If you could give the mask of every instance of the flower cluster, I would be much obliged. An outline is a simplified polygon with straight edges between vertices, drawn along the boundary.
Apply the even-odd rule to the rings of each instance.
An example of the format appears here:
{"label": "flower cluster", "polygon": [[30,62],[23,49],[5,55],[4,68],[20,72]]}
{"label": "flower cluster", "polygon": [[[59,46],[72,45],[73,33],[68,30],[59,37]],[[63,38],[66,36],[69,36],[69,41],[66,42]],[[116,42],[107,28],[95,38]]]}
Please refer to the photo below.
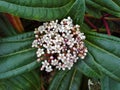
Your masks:
{"label": "flower cluster", "polygon": [[44,71],[49,72],[53,71],[53,68],[56,68],[60,70],[65,70],[67,67],[67,69],[71,69],[71,68],[75,62],[77,62],[79,56],[82,59],[84,59],[86,55],[87,49],[84,45],[83,39],[84,41],[85,37],[83,32],[82,34],[80,31],[80,26],[78,25],[73,25],[72,19],[69,16],[67,19],[63,19],[60,23],[59,25],[58,20],[44,23],[36,29],[35,30],[34,32],[36,40],[35,38],[34,42],[33,40],[32,47],[38,48],[37,52],[36,53],[38,58],[37,61],[42,61],[41,71],[42,70],[46,70]]}

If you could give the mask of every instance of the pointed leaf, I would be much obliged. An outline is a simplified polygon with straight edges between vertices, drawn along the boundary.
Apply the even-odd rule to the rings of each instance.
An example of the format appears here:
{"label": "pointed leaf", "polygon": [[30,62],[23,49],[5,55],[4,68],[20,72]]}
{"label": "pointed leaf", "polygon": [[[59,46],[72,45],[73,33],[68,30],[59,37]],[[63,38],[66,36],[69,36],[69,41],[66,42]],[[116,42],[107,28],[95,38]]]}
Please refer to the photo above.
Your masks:
{"label": "pointed leaf", "polygon": [[[70,0],[70,1],[66,3],[66,0],[64,5],[64,2],[62,6],[60,4],[60,7],[47,7],[46,6],[47,3],[48,5],[49,6],[49,4],[53,4],[51,2],[47,2],[48,0],[47,1],[43,1],[43,0],[41,2],[39,1],[38,3],[44,2],[40,5],[42,5],[45,7],[38,6],[35,7],[34,5],[35,1],[32,0],[33,1],[33,3],[31,3],[31,0],[28,0],[30,1],[25,1],[22,3],[21,3],[22,1],[18,0],[20,1],[21,4],[20,5],[17,3],[16,2],[18,1],[10,2],[5,0],[1,0],[3,1],[0,1],[0,11],[3,12],[11,13],[11,14],[19,16],[24,18],[40,21],[47,21],[56,19],[60,19],[64,17],[69,11],[70,10],[72,5],[74,2],[74,0]],[[31,6],[27,6],[25,3],[27,2],[28,4],[29,5]],[[57,4],[59,4],[58,2]],[[33,6],[31,5],[33,4]],[[45,3],[45,6],[44,5]]]}
{"label": "pointed leaf", "polygon": [[[31,47],[32,42],[33,38],[31,38],[31,35],[33,35],[33,32],[29,33],[28,33],[15,36],[9,38],[1,39],[1,40],[0,48],[2,52],[0,54],[0,78],[6,78],[17,75],[22,73],[32,71],[30,70],[34,69],[40,65],[41,64],[37,62],[36,59],[36,54],[35,56],[36,49],[32,48]],[[18,46],[15,46],[16,45]]]}
{"label": "pointed leaf", "polygon": [[101,76],[99,71],[97,67],[96,67],[94,62],[90,55],[88,54],[86,58],[84,60],[80,60],[80,58],[76,64],[76,69],[77,67],[79,71],[80,69],[80,73],[81,72],[87,76],[90,77],[95,77],[93,78],[97,77],[95,78],[100,78]]}
{"label": "pointed leaf", "polygon": [[0,39],[0,52],[1,50],[0,55],[9,54],[13,52],[17,52],[18,50],[22,50],[30,48],[33,40],[34,39],[33,35],[34,36],[33,32],[28,32],[30,33],[21,34],[19,35],[6,38],[4,38]]}
{"label": "pointed leaf", "polygon": [[119,44],[120,46],[120,39],[117,38],[112,36],[102,35],[104,34],[90,33],[86,33],[87,39],[85,42],[86,42],[86,46],[87,46],[89,51],[89,55],[93,58],[94,62],[100,71],[104,72],[106,74],[112,78],[116,79],[116,80],[120,81],[120,71],[119,73],[120,69],[119,71],[120,68],[118,68],[120,65],[120,52],[119,54],[120,49]]}
{"label": "pointed leaf", "polygon": [[110,9],[114,11],[120,12],[120,8],[117,4],[112,1],[114,0],[91,0],[102,6]]}
{"label": "pointed leaf", "polygon": [[69,70],[63,71],[59,71],[55,76],[52,81],[50,85],[49,90],[79,90],[82,79],[82,75],[80,71],[74,68],[72,68],[72,69],[68,71]]}
{"label": "pointed leaf", "polygon": [[86,4],[86,12],[94,17],[98,18],[102,17],[101,11],[95,8],[88,5],[88,7]]}
{"label": "pointed leaf", "polygon": [[3,90],[22,90],[20,89],[25,90],[33,90],[34,89],[35,90],[40,89],[40,79],[37,73],[33,72],[28,72],[30,73],[26,73],[22,75],[7,79],[4,79],[0,81],[0,89]]}
{"label": "pointed leaf", "polygon": [[5,1],[19,5],[27,6],[38,7],[59,7],[64,5],[70,1],[71,0],[51,0],[53,1],[49,0],[3,0],[1,1]]}
{"label": "pointed leaf", "polygon": [[76,0],[73,5],[68,15],[72,17],[74,21],[75,22],[80,24],[81,25],[83,23],[85,11],[85,0]]}
{"label": "pointed leaf", "polygon": [[97,9],[98,10],[103,11],[115,16],[120,17],[120,12],[116,11],[114,11],[104,6],[99,5],[101,4],[96,3],[91,0],[86,0],[86,3],[87,5]]}

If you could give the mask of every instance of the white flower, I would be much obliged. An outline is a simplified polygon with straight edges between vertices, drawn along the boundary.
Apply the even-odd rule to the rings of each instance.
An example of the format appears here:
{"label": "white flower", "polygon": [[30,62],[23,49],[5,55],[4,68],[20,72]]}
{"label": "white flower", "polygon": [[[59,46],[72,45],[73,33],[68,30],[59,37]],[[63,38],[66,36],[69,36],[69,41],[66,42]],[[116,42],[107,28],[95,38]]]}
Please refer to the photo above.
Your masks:
{"label": "white flower", "polygon": [[58,20],[54,21],[47,22],[42,25],[37,28],[39,29],[35,29],[34,33],[35,33],[36,40],[33,41],[32,46],[38,49],[36,53],[38,58],[37,60],[38,62],[42,60],[43,60],[41,70],[46,70],[44,71],[49,72],[53,71],[53,68],[57,68],[58,70],[62,69],[63,70],[67,69],[71,69],[74,63],[77,62],[78,58],[78,56],[82,59],[84,59],[88,51],[84,44],[83,39],[84,41],[85,37],[84,33],[81,33],[80,30],[80,26],[78,25],[74,25],[72,20],[69,16],[67,19],[63,19],[60,23],[59,25]]}
{"label": "white flower", "polygon": [[48,72],[54,71],[53,70],[51,66],[47,66],[49,67],[46,67],[45,71]]}
{"label": "white flower", "polygon": [[53,65],[54,66],[58,64],[58,60],[54,59],[55,60],[51,60],[51,65]]}
{"label": "white flower", "polygon": [[35,39],[32,43],[32,47],[36,47],[37,49],[38,45],[38,41],[36,40]]}
{"label": "white flower", "polygon": [[45,31],[45,27],[44,26],[40,26],[39,25],[38,30],[41,34]]}
{"label": "white flower", "polygon": [[42,61],[42,66],[44,67],[48,67],[49,64],[46,59],[43,63]]}
{"label": "white flower", "polygon": [[84,40],[86,37],[85,38],[84,33],[79,33],[78,36],[82,39],[80,40]]}
{"label": "white flower", "polygon": [[62,66],[62,70],[65,70],[66,66],[64,63]]}
{"label": "white flower", "polygon": [[39,32],[36,27],[34,33],[35,34],[39,33]]}
{"label": "white flower", "polygon": [[61,70],[62,66],[61,63],[57,63],[59,64],[55,67],[59,70]]}
{"label": "white flower", "polygon": [[59,60],[63,60],[63,62],[66,58],[64,54],[63,52],[63,54],[59,54],[58,58]]}
{"label": "white flower", "polygon": [[37,52],[36,51],[37,57],[39,57],[44,54],[44,49],[40,49],[40,47]]}
{"label": "white flower", "polygon": [[76,28],[80,28],[80,26],[79,25],[75,25]]}
{"label": "white flower", "polygon": [[49,62],[48,64],[47,60],[46,60],[42,62],[42,65],[41,70],[45,70],[43,69],[49,66]]}
{"label": "white flower", "polygon": [[65,67],[69,69],[70,70],[73,65],[73,63],[68,61],[68,62],[65,63]]}
{"label": "white flower", "polygon": [[85,57],[86,56],[81,56],[81,59],[84,59]]}
{"label": "white flower", "polygon": [[57,28],[57,26],[58,20],[54,21],[56,22],[52,21],[50,23],[51,28]]}
{"label": "white flower", "polygon": [[88,52],[87,48],[85,48],[84,51],[87,52]]}

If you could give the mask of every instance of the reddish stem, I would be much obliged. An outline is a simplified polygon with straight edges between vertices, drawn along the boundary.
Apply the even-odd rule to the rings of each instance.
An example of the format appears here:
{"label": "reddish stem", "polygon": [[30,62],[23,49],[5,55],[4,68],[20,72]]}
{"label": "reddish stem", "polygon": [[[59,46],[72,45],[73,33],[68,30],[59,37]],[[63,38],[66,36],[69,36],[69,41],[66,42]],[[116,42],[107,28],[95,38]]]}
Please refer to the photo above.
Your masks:
{"label": "reddish stem", "polygon": [[105,18],[105,17],[109,17],[110,15],[111,14],[106,14],[101,17],[101,18],[103,21],[103,23],[106,29],[108,35],[111,35],[110,29],[108,24]]}
{"label": "reddish stem", "polygon": [[85,18],[86,23],[88,23],[94,30],[95,28],[97,32],[99,32],[98,28],[86,17]]}
{"label": "reddish stem", "polygon": [[5,15],[9,21],[10,21],[14,28],[20,32],[23,32],[24,30],[22,23],[23,22],[21,22],[19,17],[15,16],[5,13]]}
{"label": "reddish stem", "polygon": [[106,29],[108,35],[111,35],[110,29],[108,24],[106,20],[103,18],[103,22]]}

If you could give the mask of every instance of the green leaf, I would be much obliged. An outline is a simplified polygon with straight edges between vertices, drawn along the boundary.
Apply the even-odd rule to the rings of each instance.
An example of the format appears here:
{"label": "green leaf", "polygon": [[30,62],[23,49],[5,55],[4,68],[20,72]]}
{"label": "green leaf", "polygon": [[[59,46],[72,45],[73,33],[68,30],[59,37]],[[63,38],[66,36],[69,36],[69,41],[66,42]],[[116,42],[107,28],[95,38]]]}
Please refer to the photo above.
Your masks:
{"label": "green leaf", "polygon": [[114,2],[120,6],[120,0],[113,0]]}
{"label": "green leaf", "polygon": [[102,6],[110,9],[117,12],[120,12],[120,7],[115,3],[111,0],[91,0]]}
{"label": "green leaf", "polygon": [[[68,13],[71,8],[71,7],[74,2],[74,0],[70,0],[70,1],[66,3],[66,0],[65,0],[65,4],[63,3],[62,7],[60,4],[60,7],[55,7],[51,8],[53,7],[47,7],[43,5],[46,4],[44,5],[48,4],[48,5],[53,3],[49,1],[49,2],[41,0],[43,1],[40,2],[39,0],[39,3],[44,2],[46,3],[40,4],[44,6],[44,7],[39,6],[35,7],[34,4],[35,6],[34,2],[36,2],[32,0],[33,1],[31,4],[31,0],[28,1],[26,1],[24,0],[23,3],[21,3],[22,1],[19,0],[21,4],[20,6],[18,3],[16,4],[17,1],[14,0],[13,2],[9,2],[5,0],[1,0],[3,1],[0,1],[0,11],[3,12],[5,12],[10,13],[24,18],[40,21],[47,21],[56,19],[60,19],[64,17]],[[29,5],[31,6],[27,6],[26,4],[23,4],[27,2],[28,4]],[[55,0],[53,1],[56,2]],[[58,2],[57,4],[59,4]],[[33,7],[32,5],[33,3]]]}
{"label": "green leaf", "polygon": [[71,0],[3,0],[1,1],[6,1],[10,3],[12,3],[23,6],[27,6],[38,7],[59,7],[64,5],[70,1]]}
{"label": "green leaf", "polygon": [[99,5],[99,4],[94,2],[91,0],[86,0],[86,3],[87,5],[97,9],[97,10],[104,11],[110,14],[115,16],[120,17],[120,12],[117,12],[110,9],[104,6]]}
{"label": "green leaf", "polygon": [[1,49],[0,55],[3,55],[8,54],[22,50],[31,48],[32,42],[34,40],[34,36],[33,32],[28,32],[30,33],[21,34],[19,35],[6,38],[4,38],[0,39],[0,51]]}
{"label": "green leaf", "polygon": [[120,57],[120,52],[119,54],[120,46],[119,48],[120,40],[120,39],[116,37],[112,36],[104,35],[106,34],[101,34],[90,32],[88,33],[86,33],[87,39],[88,41],[92,42],[96,45],[104,49],[104,50],[108,50],[107,51],[112,53],[119,57]]}
{"label": "green leaf", "polygon": [[[1,39],[1,42],[0,47],[2,48],[0,48],[2,52],[0,54],[0,79],[5,78],[6,78],[17,75],[22,73],[32,71],[30,70],[34,69],[40,65],[41,64],[37,62],[36,59],[36,54],[35,56],[36,49],[32,48],[31,47],[32,42],[33,38],[31,38],[31,35],[34,35],[31,33],[25,33],[27,34],[23,34],[15,36],[9,38]],[[3,51],[3,55],[2,53]],[[16,45],[18,46],[15,46]]]}
{"label": "green leaf", "polygon": [[86,12],[94,17],[98,18],[102,17],[101,11],[95,8],[88,5],[88,7],[86,4]]}
{"label": "green leaf", "polygon": [[30,73],[26,73],[12,78],[0,80],[0,90],[40,90],[40,79],[37,73],[35,72],[28,72]]}
{"label": "green leaf", "polygon": [[1,35],[6,36],[10,36],[17,35],[17,33],[15,29],[13,27],[9,21],[10,20],[7,20],[6,16],[4,14],[0,13],[0,25],[1,23],[0,28]]}
{"label": "green leaf", "polygon": [[80,71],[75,68],[72,68],[72,69],[68,71],[69,70],[63,71],[59,71],[55,76],[52,81],[50,85],[49,90],[79,90],[82,79],[82,75]]}
{"label": "green leaf", "polygon": [[85,11],[85,0],[76,0],[73,5],[68,15],[71,16],[74,21],[74,22],[78,24],[79,23],[81,25],[83,23]]}
{"label": "green leaf", "polygon": [[120,83],[112,79],[107,76],[105,76],[101,78],[101,90],[119,90],[120,88]]}
{"label": "green leaf", "polygon": [[86,58],[84,59],[86,60],[81,60],[79,59],[75,66],[77,68],[79,68],[77,69],[85,75],[89,77],[91,77],[96,78],[94,77],[99,78],[101,77],[100,73],[93,60],[91,56],[88,54]]}
{"label": "green leaf", "polygon": [[119,54],[120,49],[119,44],[120,46],[120,39],[112,36],[102,35],[104,34],[90,33],[86,33],[87,39],[85,42],[87,47],[88,47],[89,54],[92,58],[94,62],[99,70],[99,71],[103,72],[109,76],[110,77],[116,80],[120,81],[120,71],[119,73],[120,69],[119,71],[120,68],[118,68],[120,65],[120,52]]}

